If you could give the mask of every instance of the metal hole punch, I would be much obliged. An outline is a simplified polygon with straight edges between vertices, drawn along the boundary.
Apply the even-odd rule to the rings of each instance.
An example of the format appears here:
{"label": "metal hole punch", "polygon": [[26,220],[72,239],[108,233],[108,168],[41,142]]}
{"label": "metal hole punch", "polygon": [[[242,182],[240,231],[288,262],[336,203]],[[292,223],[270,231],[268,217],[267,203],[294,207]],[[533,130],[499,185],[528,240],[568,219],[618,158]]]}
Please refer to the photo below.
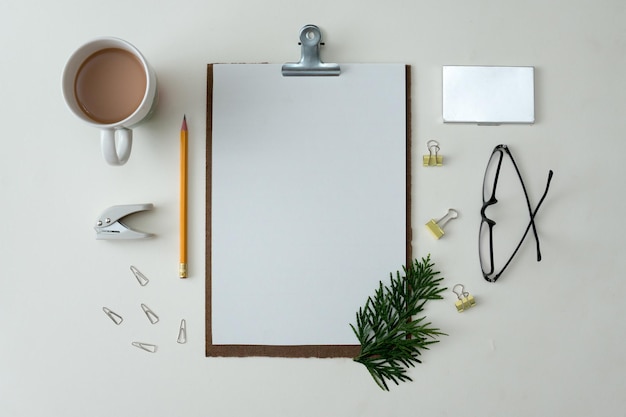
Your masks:
{"label": "metal hole punch", "polygon": [[[458,299],[455,303],[458,312],[462,312],[472,307],[476,304],[474,297],[464,290],[464,286],[462,284],[458,284],[453,287],[452,291],[457,295]],[[460,288],[457,293],[457,287]]]}
{"label": "metal hole punch", "polygon": [[181,344],[185,344],[187,342],[186,323],[185,319],[182,319],[180,325],[178,334],[177,343]]}
{"label": "metal hole punch", "polygon": [[131,265],[130,268],[131,271],[134,275],[141,286],[145,286],[149,283],[149,279],[143,274],[134,266]]}
{"label": "metal hole punch", "polygon": [[153,204],[149,203],[145,204],[120,205],[107,208],[99,217],[94,228],[96,231],[96,240],[136,239],[149,238],[154,236],[153,234],[141,232],[133,229],[125,225],[121,220],[126,217],[134,213],[153,209]]}
{"label": "metal hole punch", "polygon": [[427,230],[428,229],[436,239],[440,239],[445,233],[444,232],[443,227],[449,220],[454,219],[458,217],[458,212],[454,209],[450,208],[447,213],[443,217],[438,220],[432,219],[426,223]]}
{"label": "metal hole punch", "polygon": [[142,303],[141,306],[142,309],[146,315],[151,324],[156,324],[159,320],[159,318],[149,307]]}
{"label": "metal hole punch", "polygon": [[132,342],[131,344],[136,347],[148,352],[152,353],[156,353],[157,349],[157,346],[153,344],[146,343],[140,342]]}
{"label": "metal hole punch", "polygon": [[123,321],[123,318],[118,314],[106,307],[102,308],[105,313],[116,325],[120,325]]}
{"label": "metal hole punch", "polygon": [[423,166],[428,167],[436,166],[439,167],[443,165],[443,156],[439,155],[440,146],[438,142],[434,140],[430,140],[427,142],[427,146],[429,154],[423,156]]}

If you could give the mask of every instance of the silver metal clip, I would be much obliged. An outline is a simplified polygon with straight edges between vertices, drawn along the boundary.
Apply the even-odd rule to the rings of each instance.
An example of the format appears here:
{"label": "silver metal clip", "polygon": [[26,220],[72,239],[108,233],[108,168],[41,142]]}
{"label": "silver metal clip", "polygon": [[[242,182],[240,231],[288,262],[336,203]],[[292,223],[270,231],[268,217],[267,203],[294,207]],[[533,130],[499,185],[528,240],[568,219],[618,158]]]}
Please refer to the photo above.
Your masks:
{"label": "silver metal clip", "polygon": [[314,25],[306,25],[300,30],[301,60],[297,63],[285,63],[282,67],[282,76],[336,76],[340,75],[340,68],[339,64],[325,63],[321,61],[319,48],[321,44],[321,33],[319,28]]}
{"label": "silver metal clip", "polygon": [[104,307],[102,308],[106,315],[117,325],[121,324],[123,322],[123,318],[119,315],[108,308]]}
{"label": "silver metal clip", "polygon": [[177,341],[177,343],[181,344],[185,344],[187,340],[186,327],[186,323],[185,319],[182,319],[180,324],[178,336]]}
{"label": "silver metal clip", "polygon": [[149,282],[148,278],[139,271],[136,267],[131,265],[130,269],[134,275],[141,286],[146,286]]}
{"label": "silver metal clip", "polygon": [[134,346],[143,350],[151,353],[155,353],[157,351],[157,347],[156,345],[140,342],[131,342],[132,346]]}
{"label": "silver metal clip", "polygon": [[96,240],[131,239],[149,238],[155,235],[147,233],[134,230],[125,225],[121,220],[125,217],[137,212],[142,211],[151,210],[154,206],[150,203],[145,204],[120,205],[107,208],[99,217],[94,228],[96,231]]}
{"label": "silver metal clip", "polygon": [[159,318],[149,307],[142,303],[141,306],[142,309],[146,315],[151,324],[156,324],[159,320]]}

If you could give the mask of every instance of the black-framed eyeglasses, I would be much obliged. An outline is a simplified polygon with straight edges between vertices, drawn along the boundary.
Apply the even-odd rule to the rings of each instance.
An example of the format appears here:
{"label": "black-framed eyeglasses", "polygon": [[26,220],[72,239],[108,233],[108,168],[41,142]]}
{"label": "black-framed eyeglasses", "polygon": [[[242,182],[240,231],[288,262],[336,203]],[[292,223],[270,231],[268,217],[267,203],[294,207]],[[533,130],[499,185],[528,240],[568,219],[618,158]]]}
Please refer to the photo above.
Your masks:
{"label": "black-framed eyeglasses", "polygon": [[[541,261],[541,255],[539,239],[535,224],[534,219],[547,194],[553,174],[552,170],[549,171],[545,191],[534,210],[532,209],[526,188],[518,167],[507,145],[500,144],[495,147],[488,162],[483,182],[483,204],[481,210],[481,221],[479,233],[479,255],[483,277],[490,282],[496,282],[509,265],[517,253],[531,228],[536,241],[537,261]],[[509,157],[514,167],[516,173],[520,181],[526,202],[530,220],[519,242],[511,255],[501,269],[496,273],[494,265],[494,251],[493,232],[496,222],[488,218],[485,213],[487,208],[497,203],[496,192],[502,164],[505,154]]]}

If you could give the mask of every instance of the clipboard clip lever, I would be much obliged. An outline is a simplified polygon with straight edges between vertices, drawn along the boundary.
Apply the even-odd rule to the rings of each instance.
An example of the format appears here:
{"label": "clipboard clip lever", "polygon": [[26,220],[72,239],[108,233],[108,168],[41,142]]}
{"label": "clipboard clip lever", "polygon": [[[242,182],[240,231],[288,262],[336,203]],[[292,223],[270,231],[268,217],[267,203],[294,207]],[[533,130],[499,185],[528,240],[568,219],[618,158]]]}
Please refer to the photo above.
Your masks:
{"label": "clipboard clip lever", "polygon": [[152,203],[143,204],[119,205],[107,208],[99,217],[94,228],[96,231],[96,240],[136,239],[153,237],[153,234],[146,233],[131,229],[121,221],[125,217],[137,212],[150,210],[154,207]]}
{"label": "clipboard clip lever", "polygon": [[320,58],[321,32],[317,26],[313,25],[305,25],[300,32],[301,56],[300,62],[294,63],[285,63],[282,67],[282,76],[336,76],[340,75],[340,65],[331,63],[323,63]]}

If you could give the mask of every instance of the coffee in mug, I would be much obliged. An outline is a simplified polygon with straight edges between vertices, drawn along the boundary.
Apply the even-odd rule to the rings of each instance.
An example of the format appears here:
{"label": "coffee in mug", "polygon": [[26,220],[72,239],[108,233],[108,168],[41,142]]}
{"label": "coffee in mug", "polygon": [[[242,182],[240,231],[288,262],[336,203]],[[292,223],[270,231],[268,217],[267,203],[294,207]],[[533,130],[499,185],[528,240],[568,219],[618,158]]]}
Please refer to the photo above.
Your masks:
{"label": "coffee in mug", "polygon": [[128,159],[132,145],[132,127],[145,120],[150,116],[156,106],[157,94],[156,75],[139,51],[127,42],[116,38],[99,38],[84,45],[76,51],[68,61],[63,76],[63,90],[66,102],[73,113],[86,122],[101,129],[101,146],[106,161],[113,165],[123,165]]}

